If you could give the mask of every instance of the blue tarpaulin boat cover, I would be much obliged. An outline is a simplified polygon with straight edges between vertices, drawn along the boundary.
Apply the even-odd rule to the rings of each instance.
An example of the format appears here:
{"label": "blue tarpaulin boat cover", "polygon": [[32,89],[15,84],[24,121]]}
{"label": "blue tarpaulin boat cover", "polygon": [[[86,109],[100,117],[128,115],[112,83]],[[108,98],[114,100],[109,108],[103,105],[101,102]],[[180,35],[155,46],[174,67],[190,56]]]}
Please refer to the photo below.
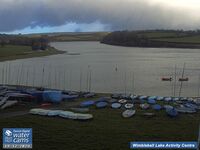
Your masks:
{"label": "blue tarpaulin boat cover", "polygon": [[104,108],[109,104],[106,102],[102,102],[104,101],[96,103],[96,107],[99,108]]}
{"label": "blue tarpaulin boat cover", "polygon": [[60,91],[44,91],[43,94],[43,101],[57,103],[61,102],[63,97],[62,96],[62,92]]}
{"label": "blue tarpaulin boat cover", "polygon": [[117,109],[121,107],[123,105],[119,103],[113,103],[111,106],[112,108]]}
{"label": "blue tarpaulin boat cover", "polygon": [[85,101],[80,104],[81,107],[87,107],[91,106],[95,104],[95,101],[91,100],[87,101]]}
{"label": "blue tarpaulin boat cover", "polygon": [[150,104],[155,104],[157,102],[153,99],[149,99],[148,102]]}
{"label": "blue tarpaulin boat cover", "polygon": [[151,107],[155,110],[160,110],[162,107],[158,104],[156,104]]}

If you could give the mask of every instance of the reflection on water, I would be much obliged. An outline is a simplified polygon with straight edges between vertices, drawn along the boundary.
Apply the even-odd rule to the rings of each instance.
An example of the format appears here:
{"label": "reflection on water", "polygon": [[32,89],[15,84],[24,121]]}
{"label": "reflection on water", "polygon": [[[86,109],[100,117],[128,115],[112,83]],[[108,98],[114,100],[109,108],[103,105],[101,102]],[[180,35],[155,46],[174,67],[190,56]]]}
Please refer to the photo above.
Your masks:
{"label": "reflection on water", "polygon": [[[97,42],[56,42],[51,45],[61,50],[67,51],[69,54],[63,54],[38,58],[23,59],[19,60],[3,62],[0,63],[0,79],[1,83],[18,84],[23,85],[42,86],[70,90],[80,90],[85,91],[89,90],[97,92],[111,92],[132,93],[150,95],[159,95],[163,96],[172,95],[173,91],[174,81],[170,82],[162,82],[160,78],[165,77],[174,76],[175,72],[174,65],[178,66],[176,70],[177,78],[181,77],[184,61],[186,65],[184,76],[189,78],[189,82],[184,82],[181,95],[184,96],[197,96],[198,94],[200,67],[200,49],[191,49],[147,48],[142,48],[120,47],[101,44]],[[176,94],[177,96],[181,84],[177,81],[176,84]]]}

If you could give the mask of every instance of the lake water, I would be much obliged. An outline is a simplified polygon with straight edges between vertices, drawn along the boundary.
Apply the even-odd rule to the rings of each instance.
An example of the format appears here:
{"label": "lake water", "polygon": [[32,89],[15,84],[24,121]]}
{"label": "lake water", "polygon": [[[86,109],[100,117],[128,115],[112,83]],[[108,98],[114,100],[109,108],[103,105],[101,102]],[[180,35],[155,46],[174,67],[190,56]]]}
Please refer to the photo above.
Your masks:
{"label": "lake water", "polygon": [[161,77],[167,77],[172,76],[174,79],[175,70],[175,64],[177,69],[176,70],[177,78],[181,77],[184,62],[186,64],[184,77],[189,77],[189,82],[183,82],[183,86],[181,92],[181,96],[199,96],[199,91],[200,59],[200,49],[184,49],[162,48],[144,48],[124,47],[105,45],[98,42],[55,42],[50,44],[58,49],[68,52],[68,53],[56,55],[37,58],[24,59],[12,61],[0,62],[0,81],[4,84],[15,84],[37,86],[42,86],[61,89],[86,91],[90,90],[95,92],[130,93],[149,95],[154,95],[167,96],[174,95],[174,85],[175,85],[175,96],[179,95],[180,86],[180,82],[178,81],[166,82],[161,81]]}

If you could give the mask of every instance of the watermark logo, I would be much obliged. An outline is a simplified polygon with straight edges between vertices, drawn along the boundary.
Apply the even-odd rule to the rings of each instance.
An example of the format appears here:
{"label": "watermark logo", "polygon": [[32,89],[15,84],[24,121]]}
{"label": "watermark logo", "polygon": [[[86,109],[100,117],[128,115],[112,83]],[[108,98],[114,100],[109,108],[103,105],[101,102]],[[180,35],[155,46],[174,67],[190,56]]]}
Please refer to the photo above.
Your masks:
{"label": "watermark logo", "polygon": [[32,147],[32,129],[30,128],[4,128],[2,133],[3,135],[3,149],[31,149]]}
{"label": "watermark logo", "polygon": [[6,130],[5,135],[9,137],[10,136],[12,136],[12,132],[10,130]]}
{"label": "watermark logo", "polygon": [[198,147],[198,143],[194,141],[180,142],[145,142],[141,141],[139,142],[131,142],[130,144],[130,148],[133,149],[197,149]]}

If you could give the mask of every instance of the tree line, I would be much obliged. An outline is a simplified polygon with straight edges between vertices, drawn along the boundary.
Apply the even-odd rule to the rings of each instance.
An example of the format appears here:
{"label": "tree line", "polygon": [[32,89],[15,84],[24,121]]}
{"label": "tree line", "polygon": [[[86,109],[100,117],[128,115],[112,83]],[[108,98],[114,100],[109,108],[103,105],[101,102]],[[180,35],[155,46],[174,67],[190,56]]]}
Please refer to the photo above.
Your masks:
{"label": "tree line", "polygon": [[159,39],[164,38],[170,38],[185,37],[189,36],[200,35],[200,31],[199,30],[195,31],[171,30],[150,30],[146,31],[118,31],[112,32],[110,33],[101,40],[101,43],[105,43],[106,44],[123,46],[138,47],[166,47],[185,48],[198,48],[200,47],[199,44],[185,43],[175,42],[171,42],[159,40],[154,40],[157,38],[147,37],[148,33],[174,33],[174,35],[173,36],[169,34],[169,36],[160,37],[156,37]]}
{"label": "tree line", "polygon": [[32,36],[32,38],[21,35],[14,35],[0,34],[0,46],[3,47],[7,45],[16,45],[31,46],[32,48],[32,50],[46,50],[48,48],[49,44],[49,42],[48,37],[44,36],[33,38]]}

